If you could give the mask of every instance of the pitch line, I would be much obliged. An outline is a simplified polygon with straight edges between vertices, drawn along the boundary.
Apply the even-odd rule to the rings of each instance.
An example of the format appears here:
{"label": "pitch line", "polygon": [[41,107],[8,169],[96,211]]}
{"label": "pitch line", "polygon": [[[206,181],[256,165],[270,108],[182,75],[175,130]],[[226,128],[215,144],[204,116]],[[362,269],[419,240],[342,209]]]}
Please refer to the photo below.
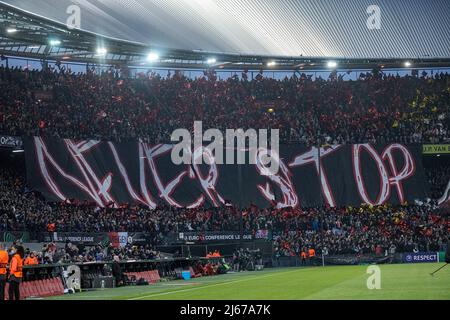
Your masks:
{"label": "pitch line", "polygon": [[246,279],[240,279],[232,281],[224,282],[216,284],[209,285],[198,287],[186,289],[170,291],[170,292],[157,293],[128,299],[126,300],[139,300],[151,297],[167,295],[183,292],[188,292],[196,290],[224,285],[248,281],[276,276],[282,274],[287,274],[295,272],[297,272],[304,269],[298,269],[296,270],[291,270],[293,271],[275,273],[263,276],[259,276]]}

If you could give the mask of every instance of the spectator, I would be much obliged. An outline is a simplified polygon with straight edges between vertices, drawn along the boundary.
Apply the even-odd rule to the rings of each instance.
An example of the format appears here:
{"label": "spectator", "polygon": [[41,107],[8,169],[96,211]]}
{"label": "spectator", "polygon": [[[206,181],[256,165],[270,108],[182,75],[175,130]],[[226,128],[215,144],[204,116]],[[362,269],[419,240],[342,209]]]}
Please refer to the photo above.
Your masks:
{"label": "spectator", "polygon": [[24,261],[24,265],[26,266],[30,266],[37,265],[39,264],[38,260],[34,251],[30,252],[29,256],[26,257]]}
{"label": "spectator", "polygon": [[0,93],[0,133],[11,135],[38,135],[78,139],[105,139],[115,141],[141,140],[152,143],[169,142],[171,133],[178,128],[192,129],[194,120],[202,120],[204,129],[215,128],[223,131],[227,128],[280,129],[281,141],[315,145],[319,139],[331,144],[341,144],[369,142],[438,143],[449,141],[449,74],[437,73],[433,76],[397,76],[367,73],[356,81],[346,81],[334,78],[325,81],[319,77],[314,80],[304,74],[281,80],[268,79],[260,76],[253,80],[240,80],[235,77],[219,81],[213,72],[207,72],[205,76],[194,80],[185,77],[178,73],[164,79],[152,73],[137,79],[122,79],[112,70],[100,74],[90,71],[86,74],[75,74],[66,69],[41,71],[16,68],[10,70],[0,65],[0,83],[3,89]]}

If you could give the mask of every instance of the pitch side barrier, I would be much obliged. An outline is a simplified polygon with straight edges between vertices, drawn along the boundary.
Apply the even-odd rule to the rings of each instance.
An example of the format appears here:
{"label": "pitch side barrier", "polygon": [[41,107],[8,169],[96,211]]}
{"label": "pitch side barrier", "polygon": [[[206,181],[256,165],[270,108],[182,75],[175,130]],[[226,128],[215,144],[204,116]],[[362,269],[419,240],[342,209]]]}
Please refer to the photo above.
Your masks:
{"label": "pitch side barrier", "polygon": [[328,266],[337,265],[355,265],[378,264],[416,263],[435,263],[445,261],[445,251],[431,251],[429,252],[399,252],[394,254],[384,255],[367,254],[361,255],[352,254],[330,255],[324,256],[324,260],[320,254],[314,257],[303,260],[298,257],[274,257],[272,260],[272,267],[290,267],[313,266],[321,266],[324,264]]}
{"label": "pitch side barrier", "polygon": [[[69,292],[74,292],[80,289],[113,288],[117,285],[112,274],[112,262],[96,261],[98,262],[53,264],[30,266],[24,266],[24,284],[21,289],[24,298],[41,297],[59,295]],[[122,272],[127,276],[125,284],[138,284],[142,280],[148,284],[184,278],[186,270],[192,277],[196,276],[192,267],[199,262],[211,262],[215,263],[224,261],[231,266],[231,255],[212,258],[169,258],[150,260],[132,260],[119,262]],[[440,262],[440,252],[417,252],[415,253],[400,253],[385,256],[369,255],[332,255],[324,257],[325,265],[352,265],[400,263]],[[264,266],[275,267],[286,267],[319,266],[323,264],[322,256],[315,256],[304,261],[298,257],[274,257],[271,262],[264,262]],[[250,270],[260,270],[255,267]]]}
{"label": "pitch side barrier", "polygon": [[[150,271],[157,270],[161,278],[177,278],[176,270],[181,269],[186,269],[198,262],[205,262],[209,261],[213,262],[217,262],[222,259],[230,260],[231,256],[221,256],[223,257],[207,258],[200,257],[196,258],[173,258],[149,260],[136,260],[120,261],[119,263],[123,272],[128,273]],[[30,266],[23,266],[24,281],[42,280],[57,277],[61,277],[64,271],[68,268],[74,266],[78,267],[80,270],[82,281],[84,276],[99,275],[109,275],[113,261],[95,261],[97,262],[77,263],[45,264]]]}
{"label": "pitch side barrier", "polygon": [[[24,281],[20,287],[21,299],[30,299],[62,295],[66,293],[73,293],[82,289],[113,288],[117,285],[115,279],[112,275],[111,261],[104,262],[99,261],[88,263],[71,263],[51,264],[28,266],[23,266]],[[149,260],[123,261],[119,262],[121,268],[126,278],[125,285],[144,283],[149,284],[181,278],[184,270],[193,273],[193,265],[200,261],[205,261],[218,262],[227,257],[216,257],[214,258],[173,258]]]}

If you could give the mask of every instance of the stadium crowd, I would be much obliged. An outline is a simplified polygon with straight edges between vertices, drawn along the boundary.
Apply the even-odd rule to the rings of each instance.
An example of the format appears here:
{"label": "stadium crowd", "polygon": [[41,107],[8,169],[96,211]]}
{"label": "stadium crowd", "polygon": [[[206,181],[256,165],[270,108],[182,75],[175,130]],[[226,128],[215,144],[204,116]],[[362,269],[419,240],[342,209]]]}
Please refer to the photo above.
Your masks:
{"label": "stadium crowd", "polygon": [[214,72],[205,72],[205,76],[192,80],[177,72],[164,78],[154,73],[143,74],[137,79],[121,78],[116,70],[96,74],[93,69],[85,74],[75,74],[64,67],[46,71],[11,69],[0,66],[0,133],[11,135],[36,135],[79,139],[92,138],[122,141],[141,139],[150,143],[169,142],[172,131],[181,128],[192,129],[194,120],[203,120],[203,129],[214,128],[221,130],[228,128],[279,129],[282,141],[316,145],[318,138],[329,143],[393,142],[410,143],[436,143],[450,141],[449,126],[450,75],[441,73],[433,75],[409,76],[404,77],[371,73],[362,74],[357,81],[346,81],[332,73],[329,79],[313,79],[303,74],[294,75],[281,81],[267,78],[260,74],[252,80],[240,79],[236,76],[225,80],[218,80]]}
{"label": "stadium crowd", "polygon": [[[436,143],[449,142],[450,108],[450,75],[444,74],[399,77],[366,72],[357,81],[344,81],[333,72],[328,79],[312,79],[302,73],[280,81],[263,77],[261,73],[251,81],[247,76],[218,80],[214,72],[205,72],[204,76],[194,80],[177,72],[165,78],[150,72],[135,79],[121,78],[116,69],[98,74],[92,69],[85,74],[75,74],[64,68],[47,71],[8,69],[0,65],[0,133],[14,136],[35,135],[80,139],[94,138],[118,141],[141,140],[152,143],[169,142],[171,133],[178,128],[192,128],[194,120],[203,120],[203,129],[250,128],[280,128],[282,142],[294,142],[312,145],[319,140],[338,144],[369,142]],[[110,247],[95,246],[78,248],[74,244],[58,250],[52,243],[35,255],[40,263],[49,263],[69,261],[84,262],[111,258],[116,255],[124,259],[140,257],[150,258],[159,255],[153,248],[171,234],[183,231],[239,230],[242,215],[243,229],[254,234],[263,229],[272,232],[277,256],[297,255],[311,247],[321,250],[325,246],[330,254],[345,253],[380,253],[389,250],[435,250],[444,244],[448,230],[448,216],[439,214],[433,202],[394,207],[387,206],[350,208],[266,209],[249,208],[243,212],[232,207],[212,209],[180,209],[164,206],[151,210],[138,206],[124,206],[120,208],[98,208],[87,203],[47,203],[39,195],[28,189],[21,178],[12,169],[4,168],[0,174],[0,231],[26,230],[31,233],[54,232],[146,232],[152,236],[147,247],[127,247],[114,252]],[[449,180],[450,169],[428,171],[433,200],[438,197]]]}
{"label": "stadium crowd", "polygon": [[[53,264],[76,263],[103,262],[112,261],[116,255],[120,261],[149,260],[161,258],[160,252],[156,250],[149,244],[143,245],[138,245],[128,244],[122,247],[113,247],[112,244],[106,245],[99,244],[95,245],[86,245],[82,243],[75,244],[67,240],[65,245],[61,246],[54,242],[48,243],[44,243],[40,250],[33,250],[29,248],[25,249],[24,265],[38,265]],[[15,241],[10,248],[22,245],[21,241]]]}
{"label": "stadium crowd", "polygon": [[88,203],[47,203],[38,193],[30,191],[13,170],[5,169],[0,175],[0,231],[10,230],[26,230],[31,233],[46,232],[119,232],[123,231],[132,232],[144,231],[154,235],[153,243],[161,242],[162,238],[172,232],[185,231],[201,231],[236,230],[239,226],[238,213],[232,208],[200,210],[196,209],[184,209],[167,206],[161,206],[154,210],[141,206],[125,206],[118,208],[100,208]]}
{"label": "stadium crowd", "polygon": [[[275,255],[280,256],[300,256],[301,251],[307,251],[307,247],[321,251],[324,247],[329,254],[372,254],[383,255],[387,253],[421,251],[425,252],[441,250],[447,245],[449,226],[448,216],[440,214],[432,202],[419,205],[391,206],[386,205],[373,207],[363,206],[356,208],[349,207],[343,208],[310,209],[303,212],[277,212],[275,219],[269,219],[280,225],[274,237],[275,245]],[[322,216],[324,221],[322,232],[319,221]],[[279,216],[288,216],[289,218]]]}
{"label": "stadium crowd", "polygon": [[429,168],[425,171],[430,187],[430,195],[432,199],[439,199],[442,195],[450,180],[450,166],[434,166]]}
{"label": "stadium crowd", "polygon": [[[100,208],[84,203],[77,204],[47,203],[37,194],[28,190],[21,179],[7,170],[0,174],[0,231],[26,230],[33,234],[52,232],[144,232],[149,235],[148,240],[150,247],[125,248],[125,252],[108,252],[102,246],[87,247],[83,246],[82,250],[67,247],[57,254],[48,247],[39,256],[41,261],[47,263],[69,259],[73,261],[93,261],[107,257],[111,259],[114,254],[128,257],[155,255],[151,248],[156,245],[164,243],[165,239],[178,232],[195,231],[206,231],[239,230],[242,216],[242,229],[256,236],[259,230],[267,230],[272,233],[277,256],[297,255],[305,248],[313,247],[320,250],[325,246],[330,254],[367,253],[377,253],[384,252],[393,246],[399,251],[424,250],[437,250],[445,245],[449,227],[448,216],[437,207],[434,201],[398,206],[354,207],[328,208],[278,209],[272,208],[260,209],[252,207],[242,211],[233,207],[186,209],[163,206],[153,210],[140,206],[126,206],[119,208]],[[323,243],[321,224],[323,218]]]}

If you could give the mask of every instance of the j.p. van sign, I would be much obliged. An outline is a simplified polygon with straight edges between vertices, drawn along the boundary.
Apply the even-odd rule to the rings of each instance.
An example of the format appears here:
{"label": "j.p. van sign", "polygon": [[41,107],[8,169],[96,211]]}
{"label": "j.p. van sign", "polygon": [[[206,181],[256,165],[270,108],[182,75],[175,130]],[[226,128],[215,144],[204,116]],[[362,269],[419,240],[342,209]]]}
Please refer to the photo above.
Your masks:
{"label": "j.p. van sign", "polygon": [[423,154],[450,154],[450,144],[440,144],[438,145],[423,145]]}

